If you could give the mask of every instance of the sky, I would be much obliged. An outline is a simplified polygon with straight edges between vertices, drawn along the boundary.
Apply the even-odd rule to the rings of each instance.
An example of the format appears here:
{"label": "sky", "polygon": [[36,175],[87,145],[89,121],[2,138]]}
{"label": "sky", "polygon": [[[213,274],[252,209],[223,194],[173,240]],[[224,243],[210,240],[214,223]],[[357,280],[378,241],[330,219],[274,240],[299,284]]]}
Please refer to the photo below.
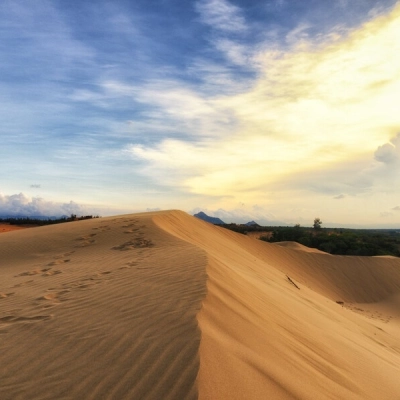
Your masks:
{"label": "sky", "polygon": [[227,222],[248,222],[311,225],[317,216],[327,226],[400,227],[400,2],[393,0],[109,0],[36,0],[1,0],[0,8],[0,215],[44,215],[95,214],[105,216],[150,210],[179,209],[192,213],[202,210]]}

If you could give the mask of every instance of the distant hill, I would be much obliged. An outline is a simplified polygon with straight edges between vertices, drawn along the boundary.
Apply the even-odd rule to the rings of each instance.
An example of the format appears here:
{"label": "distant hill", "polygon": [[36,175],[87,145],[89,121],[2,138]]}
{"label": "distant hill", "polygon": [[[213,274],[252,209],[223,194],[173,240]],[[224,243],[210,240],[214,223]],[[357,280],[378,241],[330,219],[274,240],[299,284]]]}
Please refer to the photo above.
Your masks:
{"label": "distant hill", "polygon": [[225,225],[225,222],[218,218],[209,216],[203,212],[202,211],[194,215],[194,217],[198,218],[207,222],[218,225]]}
{"label": "distant hill", "polygon": [[248,226],[260,226],[260,225],[256,223],[256,222],[252,220],[252,221],[246,223],[245,225]]}

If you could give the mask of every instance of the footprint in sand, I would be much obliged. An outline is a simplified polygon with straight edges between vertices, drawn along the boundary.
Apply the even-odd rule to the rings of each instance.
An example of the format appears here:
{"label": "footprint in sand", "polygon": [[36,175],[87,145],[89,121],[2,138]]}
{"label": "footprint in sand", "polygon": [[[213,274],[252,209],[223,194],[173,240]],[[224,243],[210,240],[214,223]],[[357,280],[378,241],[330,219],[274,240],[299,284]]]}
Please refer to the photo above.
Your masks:
{"label": "footprint in sand", "polygon": [[65,253],[54,257],[55,260],[63,259],[73,254],[76,251],[70,251],[72,252]]}
{"label": "footprint in sand", "polygon": [[140,248],[144,248],[153,247],[154,245],[151,240],[139,238],[136,238],[136,239],[126,242],[118,246],[114,246],[111,250],[118,250],[123,251],[135,249]]}
{"label": "footprint in sand", "polygon": [[138,262],[134,261],[130,262],[125,265],[131,266],[130,267],[138,265]]}
{"label": "footprint in sand", "polygon": [[0,292],[0,300],[3,299],[7,298],[15,294],[15,292],[8,293]]}
{"label": "footprint in sand", "polygon": [[58,302],[64,301],[66,300],[61,298],[61,297],[66,294],[70,293],[70,290],[64,290],[60,291],[52,291],[38,298],[37,300],[45,300],[49,301]]}
{"label": "footprint in sand", "polygon": [[132,267],[137,265],[139,263],[135,262],[128,262],[130,263],[126,263],[125,265],[118,268],[119,270],[132,268]]}
{"label": "footprint in sand", "polygon": [[29,281],[22,282],[13,286],[13,288],[16,288],[24,286],[34,282],[33,280],[29,280]]}
{"label": "footprint in sand", "polygon": [[48,264],[46,265],[51,266],[59,265],[65,263],[70,262],[70,259],[58,259],[58,260],[51,262]]}
{"label": "footprint in sand", "polygon": [[41,275],[44,276],[51,276],[55,275],[60,274],[63,272],[59,270],[51,270],[49,271],[48,271]]}
{"label": "footprint in sand", "polygon": [[140,232],[138,232],[140,228],[136,228],[132,229],[124,231],[125,234],[129,234],[138,233],[143,234]]}
{"label": "footprint in sand", "polygon": [[[108,231],[111,229],[109,226],[99,226],[97,229],[101,231],[101,232]],[[96,229],[95,227],[94,229]]]}
{"label": "footprint in sand", "polygon": [[96,242],[93,238],[92,240],[82,240],[80,244],[75,247],[86,247],[92,245]]}
{"label": "footprint in sand", "polygon": [[76,241],[78,241],[81,243],[77,246],[80,247],[85,247],[93,244],[96,242],[95,239],[92,238],[98,234],[95,233],[87,235],[83,236],[82,236],[76,239]]}
{"label": "footprint in sand", "polygon": [[16,275],[16,277],[21,276],[31,276],[35,275],[42,274],[50,270],[52,268],[45,268],[39,269],[39,268],[34,270],[22,272],[21,274]]}

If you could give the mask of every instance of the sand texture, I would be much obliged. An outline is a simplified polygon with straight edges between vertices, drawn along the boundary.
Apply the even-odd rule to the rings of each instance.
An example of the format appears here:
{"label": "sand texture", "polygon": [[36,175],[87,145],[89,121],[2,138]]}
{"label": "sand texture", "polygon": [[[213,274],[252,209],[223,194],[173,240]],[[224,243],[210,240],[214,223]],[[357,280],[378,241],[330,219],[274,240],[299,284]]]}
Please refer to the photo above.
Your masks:
{"label": "sand texture", "polygon": [[353,257],[333,256],[292,243],[270,244],[211,225],[179,211],[168,211],[85,220],[0,234],[0,399],[315,399],[400,399],[400,259],[388,257]]}

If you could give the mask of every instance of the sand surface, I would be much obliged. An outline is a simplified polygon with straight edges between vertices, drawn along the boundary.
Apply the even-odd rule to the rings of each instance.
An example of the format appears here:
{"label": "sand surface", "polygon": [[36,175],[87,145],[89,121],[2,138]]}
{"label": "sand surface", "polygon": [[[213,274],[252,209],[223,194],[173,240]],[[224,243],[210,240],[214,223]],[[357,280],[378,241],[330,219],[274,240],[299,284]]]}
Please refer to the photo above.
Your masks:
{"label": "sand surface", "polygon": [[0,223],[0,233],[4,233],[16,230],[26,229],[26,227],[24,226],[13,225],[6,223]]}
{"label": "sand surface", "polygon": [[333,256],[291,243],[269,244],[209,224],[179,211],[169,211],[94,219],[10,232],[0,235],[0,399],[330,399],[400,399],[400,259],[387,257],[351,257]]}

